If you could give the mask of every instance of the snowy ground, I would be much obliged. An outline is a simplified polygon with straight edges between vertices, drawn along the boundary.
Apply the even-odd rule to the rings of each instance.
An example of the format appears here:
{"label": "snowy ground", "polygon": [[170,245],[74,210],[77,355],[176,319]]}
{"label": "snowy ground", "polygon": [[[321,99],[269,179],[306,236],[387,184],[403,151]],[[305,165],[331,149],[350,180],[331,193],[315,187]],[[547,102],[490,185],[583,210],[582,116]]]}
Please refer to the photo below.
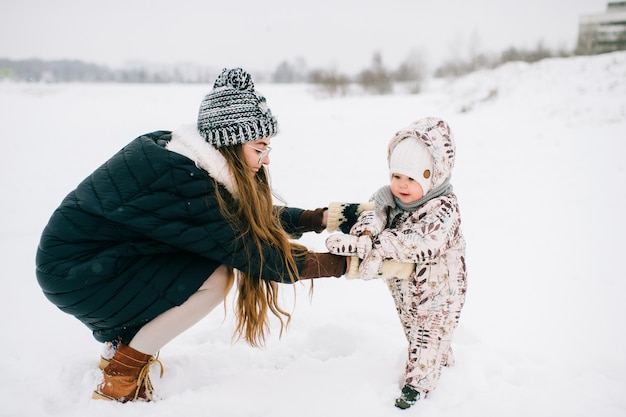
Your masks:
{"label": "snowy ground", "polygon": [[[460,201],[468,249],[469,287],[467,301],[453,344],[458,365],[444,371],[436,392],[407,411],[393,408],[405,356],[405,341],[390,298],[382,282],[338,279],[316,280],[311,300],[308,285],[284,286],[284,302],[293,309],[293,324],[281,340],[274,334],[263,351],[241,343],[231,344],[232,312],[217,311],[160,351],[166,375],[152,378],[163,400],[152,403],[120,404],[91,400],[101,348],[82,324],[53,307],[41,294],[34,275],[34,255],[41,230],[64,195],[108,157],[137,135],[194,121],[198,106],[209,85],[62,85],[0,84],[0,121],[5,149],[0,171],[2,198],[0,221],[0,275],[5,282],[0,321],[3,337],[0,359],[0,416],[207,416],[385,416],[389,415],[452,416],[624,416],[626,412],[626,333],[624,329],[626,282],[623,269],[626,199],[624,156],[626,152],[626,52],[599,56],[549,60],[531,65],[514,63],[495,70],[473,74],[453,82],[429,85],[421,95],[357,96],[331,99],[312,94],[309,86],[258,85],[281,124],[281,134],[274,139],[271,168],[274,186],[290,205],[313,208],[335,201],[363,201],[387,181],[385,152],[388,139],[400,128],[422,116],[437,115],[447,119],[456,135],[458,158],[452,181]],[[305,237],[305,244],[323,251],[324,234]]]}

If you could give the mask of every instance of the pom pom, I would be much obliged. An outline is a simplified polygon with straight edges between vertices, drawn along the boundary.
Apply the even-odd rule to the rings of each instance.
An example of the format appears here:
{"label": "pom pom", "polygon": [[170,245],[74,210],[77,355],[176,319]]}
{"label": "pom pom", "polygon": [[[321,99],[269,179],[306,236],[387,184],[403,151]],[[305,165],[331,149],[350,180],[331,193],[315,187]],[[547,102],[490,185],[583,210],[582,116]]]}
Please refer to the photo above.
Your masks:
{"label": "pom pom", "polygon": [[224,69],[222,73],[219,75],[214,84],[214,88],[223,87],[230,87],[237,90],[247,90],[254,91],[254,86],[250,74],[244,70],[240,68],[236,68],[234,69]]}

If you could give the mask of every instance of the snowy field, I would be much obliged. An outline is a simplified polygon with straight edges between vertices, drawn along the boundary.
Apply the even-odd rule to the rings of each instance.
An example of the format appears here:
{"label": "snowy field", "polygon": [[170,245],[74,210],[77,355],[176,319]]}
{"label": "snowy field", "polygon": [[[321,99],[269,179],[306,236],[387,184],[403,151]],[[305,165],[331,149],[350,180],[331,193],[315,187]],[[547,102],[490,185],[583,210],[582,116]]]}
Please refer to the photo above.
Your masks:
{"label": "snowy field", "polygon": [[[626,53],[547,60],[534,64],[514,63],[453,81],[428,85],[420,95],[320,97],[308,86],[257,85],[281,124],[281,132],[274,140],[270,166],[275,189],[290,205],[313,209],[333,201],[364,201],[387,180],[386,145],[395,131],[424,116],[439,116],[448,121],[456,136],[458,157],[452,181],[460,201],[467,244],[468,297],[453,343],[457,365],[444,371],[437,390],[406,412],[393,407],[405,358],[405,338],[383,282],[336,279],[317,279],[310,299],[310,284],[283,285],[284,304],[294,312],[290,329],[280,340],[275,330],[265,349],[254,349],[241,342],[232,344],[232,300],[164,348],[160,354],[166,372],[161,380],[153,370],[153,381],[162,401],[122,404],[90,400],[98,375],[97,365],[101,347],[82,324],[58,310],[44,298],[35,280],[34,258],[39,236],[53,210],[74,186],[121,147],[141,133],[193,123],[208,85],[164,85],[0,84],[0,121],[5,149],[0,171],[2,198],[0,221],[0,276],[5,283],[0,312],[2,343],[0,347],[0,416],[124,417],[145,416],[290,417],[329,416],[530,417],[626,416],[626,278],[624,270],[626,194]],[[325,233],[304,237],[303,242],[315,250],[324,250]]]}

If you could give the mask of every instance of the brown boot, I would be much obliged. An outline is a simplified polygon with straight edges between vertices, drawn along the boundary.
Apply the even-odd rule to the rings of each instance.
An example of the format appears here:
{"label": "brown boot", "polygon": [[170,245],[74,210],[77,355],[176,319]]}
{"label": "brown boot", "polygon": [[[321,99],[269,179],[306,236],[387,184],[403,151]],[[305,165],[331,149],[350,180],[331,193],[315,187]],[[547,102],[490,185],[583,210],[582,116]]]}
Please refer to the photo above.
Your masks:
{"label": "brown boot", "polygon": [[99,369],[104,371],[105,368],[109,365],[110,361],[109,359],[105,359],[105,358],[101,356],[100,359],[99,365]]}
{"label": "brown boot", "polygon": [[115,354],[103,371],[104,380],[94,391],[93,398],[98,399],[115,400],[121,402],[134,401],[138,399],[150,402],[153,398],[153,388],[149,376],[149,369],[152,364],[156,362],[161,366],[161,377],[163,373],[163,368],[161,362],[155,357],[138,351],[124,344],[120,344],[117,348]]}
{"label": "brown boot", "polygon": [[115,353],[116,348],[122,341],[118,339],[113,341],[105,342],[103,347],[103,351],[100,357],[99,368],[100,370],[104,370],[109,364],[111,359]]}

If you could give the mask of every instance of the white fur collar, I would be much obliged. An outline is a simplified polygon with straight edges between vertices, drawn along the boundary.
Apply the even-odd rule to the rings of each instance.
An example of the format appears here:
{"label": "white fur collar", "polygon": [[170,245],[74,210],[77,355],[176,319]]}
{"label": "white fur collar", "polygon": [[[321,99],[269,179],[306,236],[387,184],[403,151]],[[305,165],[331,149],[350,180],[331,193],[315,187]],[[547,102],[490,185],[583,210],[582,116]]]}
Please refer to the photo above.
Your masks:
{"label": "white fur collar", "polygon": [[214,179],[226,187],[236,200],[238,196],[236,185],[233,180],[225,158],[221,155],[217,149],[207,142],[199,133],[196,127],[192,125],[184,125],[172,132],[172,138],[165,147],[169,150],[184,156],[192,160],[198,168],[205,170]]}

